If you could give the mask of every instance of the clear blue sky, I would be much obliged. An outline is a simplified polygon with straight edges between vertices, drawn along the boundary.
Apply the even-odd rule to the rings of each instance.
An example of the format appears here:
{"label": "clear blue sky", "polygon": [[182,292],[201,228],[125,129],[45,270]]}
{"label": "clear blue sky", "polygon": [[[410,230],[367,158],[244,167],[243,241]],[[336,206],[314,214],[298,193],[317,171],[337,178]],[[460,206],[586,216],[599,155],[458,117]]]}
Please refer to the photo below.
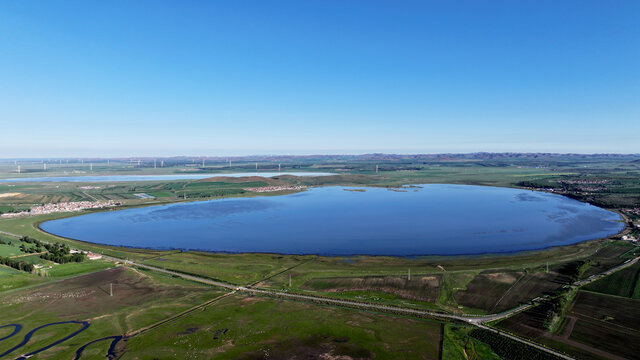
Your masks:
{"label": "clear blue sky", "polygon": [[36,156],[219,155],[395,152],[414,153],[491,151],[640,153],[640,1],[448,1],[327,1],[21,1],[2,0],[0,4],[0,157]]}

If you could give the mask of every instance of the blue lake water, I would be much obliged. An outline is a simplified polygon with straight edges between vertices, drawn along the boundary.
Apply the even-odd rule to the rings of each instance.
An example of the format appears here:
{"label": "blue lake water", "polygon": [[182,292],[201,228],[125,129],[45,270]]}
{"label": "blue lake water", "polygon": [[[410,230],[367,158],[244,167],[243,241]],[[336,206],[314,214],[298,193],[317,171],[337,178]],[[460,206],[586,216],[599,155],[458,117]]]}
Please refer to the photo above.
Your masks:
{"label": "blue lake water", "polygon": [[345,191],[354,188],[334,187],[314,188],[304,192],[282,196],[213,200],[96,213],[46,222],[40,226],[46,231],[66,237],[96,243],[162,249],[186,249],[225,252],[265,252],[291,254],[350,255],[356,254],[409,256],[435,254],[448,255],[522,251],[569,244],[616,234],[624,227],[618,214],[584,203],[554,194],[503,188],[459,185],[423,185],[419,188],[405,188],[401,191],[378,188],[361,188],[367,191]]}
{"label": "blue lake water", "polygon": [[183,180],[196,180],[214,177],[246,177],[250,176],[271,177],[284,175],[305,176],[326,176],[335,174],[320,172],[247,172],[245,173],[207,173],[189,174],[151,175],[115,175],[93,176],[67,176],[45,177],[29,177],[0,179],[0,182],[113,182],[136,181],[160,181]]}

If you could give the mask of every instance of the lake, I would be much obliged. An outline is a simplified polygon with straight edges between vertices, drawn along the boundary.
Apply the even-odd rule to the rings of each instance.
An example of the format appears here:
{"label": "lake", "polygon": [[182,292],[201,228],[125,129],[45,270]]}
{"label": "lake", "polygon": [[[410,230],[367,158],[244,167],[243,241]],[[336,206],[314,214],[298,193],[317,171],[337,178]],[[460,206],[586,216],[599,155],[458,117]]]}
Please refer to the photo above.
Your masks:
{"label": "lake", "polygon": [[325,187],[282,196],[212,200],[102,212],[41,223],[42,230],[61,236],[95,243],[159,249],[185,249],[221,252],[263,252],[289,254],[352,255],[388,255],[407,256],[437,254],[442,255],[512,252],[545,248],[609,236],[624,229],[619,215],[594,206],[554,194],[506,188],[458,185],[431,184],[398,189]]}
{"label": "lake", "polygon": [[0,182],[114,182],[137,181],[161,181],[184,180],[197,180],[214,177],[246,177],[251,176],[268,177],[272,177],[284,175],[305,176],[321,176],[336,175],[332,173],[316,172],[247,172],[245,173],[209,173],[187,174],[151,175],[114,175],[92,176],[66,176],[44,177],[29,177],[0,179]]}

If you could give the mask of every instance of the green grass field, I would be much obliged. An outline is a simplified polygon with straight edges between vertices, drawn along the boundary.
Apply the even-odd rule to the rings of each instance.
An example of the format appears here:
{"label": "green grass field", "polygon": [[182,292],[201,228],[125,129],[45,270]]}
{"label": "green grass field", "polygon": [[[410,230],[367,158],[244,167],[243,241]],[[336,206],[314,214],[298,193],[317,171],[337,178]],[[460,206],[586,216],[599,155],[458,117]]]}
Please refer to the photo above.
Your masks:
{"label": "green grass field", "polygon": [[[2,318],[3,324],[16,323],[23,326],[21,333],[0,343],[0,353],[19,343],[25,333],[34,328],[52,322],[72,320],[88,320],[91,324],[89,328],[72,339],[65,342],[38,355],[38,359],[50,359],[71,358],[76,349],[84,344],[101,337],[122,334],[151,324],[224,293],[215,288],[163,275],[120,267],[73,278],[52,282],[22,290],[14,291],[0,295],[0,312],[5,314]],[[78,328],[78,325],[58,325],[39,330],[31,341],[11,355],[15,356],[33,351],[63,337]],[[104,358],[106,351],[104,344],[98,344],[87,350],[87,358]],[[113,283],[114,295],[109,295],[109,285]]]}
{"label": "green grass field", "polygon": [[473,338],[468,335],[469,331],[473,329],[472,327],[449,324],[446,324],[444,328],[442,352],[442,359],[479,360],[501,360],[502,358],[495,354],[489,345],[483,343]]}
{"label": "green grass field", "polygon": [[235,295],[220,301],[194,316],[187,316],[166,326],[132,338],[127,343],[128,350],[122,359],[190,359],[213,358],[218,359],[297,358],[336,358],[343,356],[354,358],[405,359],[440,359],[441,324],[437,322],[361,312],[346,309],[289,301],[282,301],[266,298]]}
{"label": "green grass field", "polygon": [[287,256],[271,254],[220,254],[190,251],[167,254],[143,261],[143,263],[184,273],[197,275],[238,285],[247,285],[258,281],[295,266],[299,265],[305,261],[313,258],[313,256]]}

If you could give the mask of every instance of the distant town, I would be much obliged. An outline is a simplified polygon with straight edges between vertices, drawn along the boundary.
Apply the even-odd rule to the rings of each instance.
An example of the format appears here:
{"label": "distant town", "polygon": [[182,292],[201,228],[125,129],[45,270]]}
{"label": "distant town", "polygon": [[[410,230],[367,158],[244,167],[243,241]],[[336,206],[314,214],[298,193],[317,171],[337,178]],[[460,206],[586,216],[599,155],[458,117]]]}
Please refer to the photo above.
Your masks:
{"label": "distant town", "polygon": [[76,212],[91,209],[96,209],[116,206],[119,204],[111,200],[106,201],[94,201],[96,202],[88,201],[71,202],[57,203],[51,203],[33,207],[28,210],[19,212],[1,214],[0,217],[5,218],[10,218],[26,216],[31,216],[65,212]]}
{"label": "distant town", "polygon": [[253,192],[263,193],[267,192],[288,191],[296,191],[303,190],[307,188],[306,186],[264,186],[266,187],[245,188],[245,190]]}

